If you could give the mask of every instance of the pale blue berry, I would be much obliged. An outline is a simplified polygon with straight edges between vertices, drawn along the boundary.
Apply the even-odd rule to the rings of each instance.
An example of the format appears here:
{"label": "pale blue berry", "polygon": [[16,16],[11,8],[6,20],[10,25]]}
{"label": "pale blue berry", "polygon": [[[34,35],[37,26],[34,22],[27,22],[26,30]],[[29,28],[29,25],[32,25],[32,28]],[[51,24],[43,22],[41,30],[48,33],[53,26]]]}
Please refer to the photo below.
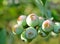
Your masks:
{"label": "pale blue berry", "polygon": [[25,32],[26,34],[25,30],[21,35],[21,40],[25,42],[27,42],[26,36]]}
{"label": "pale blue berry", "polygon": [[38,25],[39,23],[39,19],[37,15],[33,13],[31,15],[30,13],[27,17],[26,21],[28,26],[34,27]]}
{"label": "pale blue berry", "polygon": [[44,20],[44,18],[43,17],[39,17],[39,26],[42,26],[42,24]]}
{"label": "pale blue berry", "polygon": [[37,36],[37,32],[36,29],[35,29],[32,27],[28,27],[26,30],[26,38],[28,39],[32,39],[36,37]]}
{"label": "pale blue berry", "polygon": [[59,35],[57,34],[56,33],[52,31],[51,33],[50,33],[52,37],[57,37]]}
{"label": "pale blue berry", "polygon": [[17,21],[18,25],[25,26],[26,26],[26,16],[24,15],[20,15],[22,16],[19,16]]}
{"label": "pale blue berry", "polygon": [[42,30],[46,32],[49,32],[53,30],[53,22],[50,20],[45,20],[42,25]]}
{"label": "pale blue berry", "polygon": [[47,35],[45,32],[41,31],[41,36],[46,37]]}
{"label": "pale blue berry", "polygon": [[21,26],[17,24],[15,25],[14,26],[12,30],[13,34],[17,35],[15,34],[21,34],[24,30],[25,29]]}
{"label": "pale blue berry", "polygon": [[55,22],[54,28],[54,32],[57,33],[59,33],[60,31],[60,23],[59,22]]}

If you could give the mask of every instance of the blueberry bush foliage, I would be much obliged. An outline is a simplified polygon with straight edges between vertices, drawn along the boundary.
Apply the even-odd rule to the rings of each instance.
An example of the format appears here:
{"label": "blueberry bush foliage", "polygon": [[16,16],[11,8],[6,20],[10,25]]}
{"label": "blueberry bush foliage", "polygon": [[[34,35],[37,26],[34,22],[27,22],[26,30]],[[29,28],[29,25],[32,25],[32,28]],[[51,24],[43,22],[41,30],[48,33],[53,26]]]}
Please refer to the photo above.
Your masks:
{"label": "blueberry bush foliage", "polygon": [[[60,44],[59,40],[60,42],[60,14],[59,16],[60,12],[60,9],[57,8],[60,8],[60,6],[53,5],[55,4],[50,1],[52,0],[0,0],[0,44],[26,44],[24,43],[29,44]],[[54,40],[49,40],[52,38]],[[33,42],[34,41],[36,42]],[[56,42],[58,43],[55,43]]]}

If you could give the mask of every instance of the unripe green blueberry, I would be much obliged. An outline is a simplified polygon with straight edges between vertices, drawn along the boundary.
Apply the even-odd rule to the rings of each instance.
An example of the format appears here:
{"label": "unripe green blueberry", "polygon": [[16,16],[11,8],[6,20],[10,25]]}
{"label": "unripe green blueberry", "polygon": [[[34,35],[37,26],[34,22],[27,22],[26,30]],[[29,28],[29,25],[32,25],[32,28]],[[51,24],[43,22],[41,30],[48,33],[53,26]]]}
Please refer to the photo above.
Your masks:
{"label": "unripe green blueberry", "polygon": [[44,20],[44,18],[43,17],[39,17],[39,26],[42,26],[42,24]]}
{"label": "unripe green blueberry", "polygon": [[28,26],[34,27],[38,25],[39,23],[39,19],[37,15],[33,13],[29,15],[28,14],[26,21]]}
{"label": "unripe green blueberry", "polygon": [[41,28],[38,29],[38,34],[40,34],[41,30]]}
{"label": "unripe green blueberry", "polygon": [[26,36],[25,32],[26,34],[25,30],[24,32],[22,32],[21,36],[21,40],[25,42],[27,42]]}
{"label": "unripe green blueberry", "polygon": [[57,37],[59,35],[57,34],[52,31],[51,33],[50,33],[52,37]]}
{"label": "unripe green blueberry", "polygon": [[42,37],[46,37],[48,35],[46,33],[42,31],[41,26],[38,30],[38,35],[39,33]]}
{"label": "unripe green blueberry", "polygon": [[26,16],[24,15],[20,15],[22,16],[19,16],[17,21],[18,25],[26,26]]}
{"label": "unripe green blueberry", "polygon": [[29,39],[34,39],[37,35],[37,30],[32,27],[28,27],[26,30],[26,38]]}
{"label": "unripe green blueberry", "polygon": [[42,30],[43,29],[39,26],[38,30],[38,34],[40,34]]}
{"label": "unripe green blueberry", "polygon": [[53,30],[53,22],[50,20],[45,20],[42,25],[42,30],[46,32],[49,32]]}
{"label": "unripe green blueberry", "polygon": [[16,34],[18,35],[21,34],[24,30],[25,29],[21,26],[17,24],[15,25],[14,26],[12,30],[13,34],[17,35]]}
{"label": "unripe green blueberry", "polygon": [[36,29],[32,28],[34,27],[29,27],[25,30],[27,31],[24,31],[21,35],[21,40],[22,40],[26,42],[28,41],[29,42],[33,40],[37,35],[37,33]]}
{"label": "unripe green blueberry", "polygon": [[45,32],[41,31],[40,34],[42,37],[46,37],[47,35]]}
{"label": "unripe green blueberry", "polygon": [[57,33],[59,33],[60,31],[60,23],[59,22],[55,22],[54,28],[54,32]]}
{"label": "unripe green blueberry", "polygon": [[42,36],[42,37],[46,37],[50,34],[48,33],[43,31],[41,26],[38,30],[38,34]]}

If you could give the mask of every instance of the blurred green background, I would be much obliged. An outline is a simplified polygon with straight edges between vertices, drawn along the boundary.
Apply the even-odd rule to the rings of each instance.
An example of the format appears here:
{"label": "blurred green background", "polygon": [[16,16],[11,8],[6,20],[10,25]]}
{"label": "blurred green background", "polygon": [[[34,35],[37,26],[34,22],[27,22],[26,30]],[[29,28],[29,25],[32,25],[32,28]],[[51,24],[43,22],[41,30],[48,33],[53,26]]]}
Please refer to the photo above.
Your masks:
{"label": "blurred green background", "polygon": [[[39,16],[43,16],[43,15],[45,12],[42,7],[39,3],[40,3],[42,2],[37,3],[36,0],[0,0],[0,44],[60,44],[60,36],[59,36],[55,38],[51,38],[47,41],[48,40],[45,41],[43,36],[43,38],[39,35],[33,40],[29,43],[26,43],[21,40],[19,40],[21,39],[16,37],[18,36],[14,36],[11,31],[12,31],[12,27],[15,23],[16,25],[16,21],[18,17],[18,16],[23,15],[28,15],[32,13],[35,13]],[[54,19],[54,21],[59,22],[60,22],[60,0],[47,0],[47,1],[44,7],[48,9],[50,12],[46,13],[50,15],[47,15],[44,17],[48,16],[48,17],[52,16]],[[45,3],[45,0],[44,1]],[[15,1],[16,1],[16,2],[15,3]]]}

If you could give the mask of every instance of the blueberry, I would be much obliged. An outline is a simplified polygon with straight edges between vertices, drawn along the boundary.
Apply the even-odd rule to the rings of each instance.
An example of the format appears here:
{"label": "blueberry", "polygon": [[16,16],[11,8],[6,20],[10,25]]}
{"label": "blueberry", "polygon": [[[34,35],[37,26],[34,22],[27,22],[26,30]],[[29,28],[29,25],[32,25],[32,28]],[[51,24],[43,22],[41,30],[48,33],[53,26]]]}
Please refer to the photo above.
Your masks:
{"label": "blueberry", "polygon": [[45,20],[42,25],[42,30],[46,32],[49,32],[53,30],[53,27],[54,23],[50,20]]}
{"label": "blueberry", "polygon": [[51,33],[50,33],[52,37],[57,37],[59,35],[57,34],[56,33],[52,31]]}
{"label": "blueberry", "polygon": [[16,24],[15,26],[14,24],[13,31],[12,29],[13,34],[21,34],[24,30],[25,29],[21,26]]}
{"label": "blueberry", "polygon": [[39,23],[39,19],[37,15],[33,13],[29,15],[28,14],[26,21],[28,26],[34,27],[38,25]]}
{"label": "blueberry", "polygon": [[37,30],[32,27],[28,27],[26,30],[26,38],[29,39],[34,39],[37,35]]}
{"label": "blueberry", "polygon": [[24,15],[22,15],[18,17],[17,21],[18,25],[26,26],[26,16]]}
{"label": "blueberry", "polygon": [[42,24],[44,20],[44,18],[43,17],[39,17],[39,26],[42,26]]}
{"label": "blueberry", "polygon": [[26,34],[25,33],[27,32],[24,31],[21,35],[21,40],[25,42],[27,42]]}
{"label": "blueberry", "polygon": [[54,32],[57,33],[59,33],[60,31],[60,23],[59,22],[55,22],[54,28]]}

